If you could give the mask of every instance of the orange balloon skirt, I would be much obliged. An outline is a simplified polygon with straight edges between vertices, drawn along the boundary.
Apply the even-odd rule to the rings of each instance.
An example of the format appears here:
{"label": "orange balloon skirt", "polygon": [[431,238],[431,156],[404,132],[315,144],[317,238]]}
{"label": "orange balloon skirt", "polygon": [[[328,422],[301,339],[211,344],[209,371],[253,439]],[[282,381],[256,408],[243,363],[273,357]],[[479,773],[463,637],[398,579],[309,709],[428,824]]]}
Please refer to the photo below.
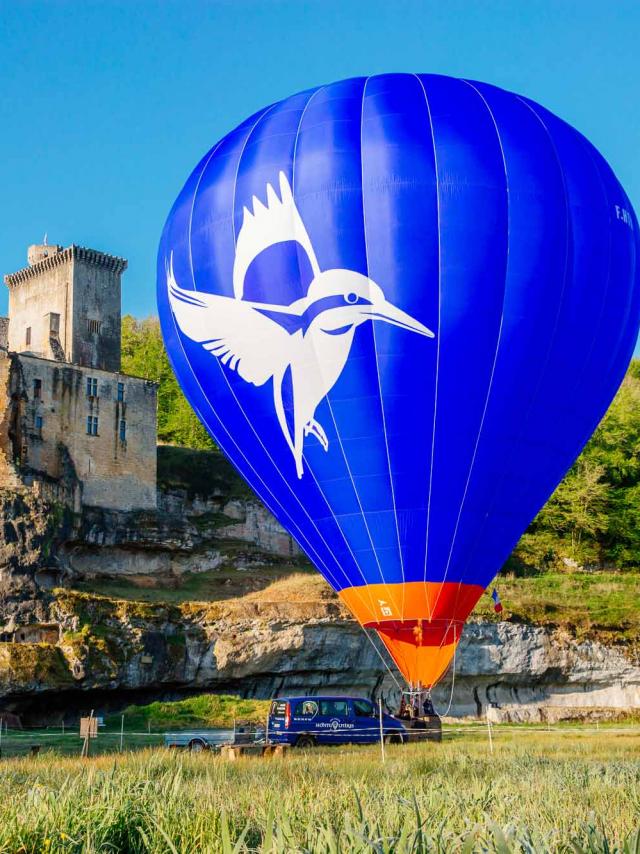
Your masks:
{"label": "orange balloon skirt", "polygon": [[464,624],[484,590],[481,586],[454,582],[407,582],[390,584],[376,584],[346,588],[339,592],[340,598],[362,626],[367,629],[375,629],[400,671],[410,685],[429,689],[435,685],[446,672],[460,639]]}

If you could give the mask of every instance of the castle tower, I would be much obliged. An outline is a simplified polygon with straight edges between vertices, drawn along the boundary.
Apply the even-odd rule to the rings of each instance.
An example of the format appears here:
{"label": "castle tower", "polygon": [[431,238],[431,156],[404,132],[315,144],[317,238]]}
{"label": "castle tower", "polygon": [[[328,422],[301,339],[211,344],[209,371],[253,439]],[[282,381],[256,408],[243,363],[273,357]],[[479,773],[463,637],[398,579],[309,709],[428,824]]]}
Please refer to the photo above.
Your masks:
{"label": "castle tower", "polygon": [[29,353],[42,358],[115,372],[120,371],[121,335],[121,276],[127,265],[127,260],[94,250],[73,245],[67,248],[45,244],[28,247],[28,266],[3,278],[9,289],[9,315],[8,350],[20,353]]}

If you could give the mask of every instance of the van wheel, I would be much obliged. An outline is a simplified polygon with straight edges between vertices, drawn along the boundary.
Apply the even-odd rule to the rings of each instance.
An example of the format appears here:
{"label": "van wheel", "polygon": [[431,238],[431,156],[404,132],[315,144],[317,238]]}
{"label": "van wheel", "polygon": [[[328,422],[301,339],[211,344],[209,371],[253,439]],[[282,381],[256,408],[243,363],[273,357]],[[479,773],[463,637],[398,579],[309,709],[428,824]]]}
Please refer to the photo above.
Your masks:
{"label": "van wheel", "polygon": [[295,746],[298,748],[306,749],[315,747],[316,743],[315,738],[310,735],[301,735],[297,740]]}
{"label": "van wheel", "polygon": [[192,752],[196,753],[203,752],[207,747],[204,741],[200,739],[194,739],[188,743],[188,749]]}
{"label": "van wheel", "polygon": [[398,734],[387,734],[384,738],[385,744],[403,744],[404,742],[402,735]]}

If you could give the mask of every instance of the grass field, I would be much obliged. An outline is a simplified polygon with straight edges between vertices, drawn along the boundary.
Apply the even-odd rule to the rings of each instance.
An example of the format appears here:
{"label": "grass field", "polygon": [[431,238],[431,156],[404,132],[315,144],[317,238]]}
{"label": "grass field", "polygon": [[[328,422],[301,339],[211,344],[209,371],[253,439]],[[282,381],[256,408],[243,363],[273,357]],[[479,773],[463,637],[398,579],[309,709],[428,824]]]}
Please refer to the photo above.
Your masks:
{"label": "grass field", "polygon": [[466,852],[634,852],[640,852],[640,733],[637,728],[551,732],[495,727],[494,752],[490,752],[485,731],[466,732],[443,743],[388,747],[384,766],[377,747],[349,747],[295,752],[282,759],[244,759],[230,764],[215,756],[144,750],[137,753],[80,760],[52,755],[2,761],[0,777],[0,852],[246,852]]}

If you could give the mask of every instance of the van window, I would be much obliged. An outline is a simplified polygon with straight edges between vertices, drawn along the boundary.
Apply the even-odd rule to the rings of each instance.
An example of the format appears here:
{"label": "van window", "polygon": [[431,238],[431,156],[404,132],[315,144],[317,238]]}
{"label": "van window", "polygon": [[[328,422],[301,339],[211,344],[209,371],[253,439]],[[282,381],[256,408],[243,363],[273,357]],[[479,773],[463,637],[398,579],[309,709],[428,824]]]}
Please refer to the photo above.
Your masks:
{"label": "van window", "polygon": [[274,717],[280,717],[284,718],[286,714],[286,702],[278,701],[273,701],[270,714]]}
{"label": "van window", "polygon": [[314,701],[306,700],[304,701],[298,702],[294,708],[294,714],[298,716],[314,717],[318,712],[318,704]]}
{"label": "van window", "polygon": [[355,715],[359,717],[373,717],[375,713],[372,704],[365,700],[359,700],[357,699],[353,701]]}
{"label": "van window", "polygon": [[349,712],[348,703],[346,700],[325,700],[320,702],[320,714],[324,716],[348,716]]}

